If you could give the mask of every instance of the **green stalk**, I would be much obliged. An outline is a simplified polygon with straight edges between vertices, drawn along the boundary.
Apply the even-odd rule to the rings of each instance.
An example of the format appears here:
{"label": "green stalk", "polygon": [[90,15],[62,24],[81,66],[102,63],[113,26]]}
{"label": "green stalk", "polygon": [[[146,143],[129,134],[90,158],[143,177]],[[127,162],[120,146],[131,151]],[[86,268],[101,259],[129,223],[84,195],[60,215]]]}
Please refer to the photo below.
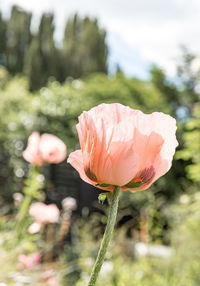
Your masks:
{"label": "green stalk", "polygon": [[116,220],[117,214],[119,197],[120,191],[120,187],[116,186],[112,193],[111,201],[110,204],[110,208],[108,216],[107,224],[103,238],[99,251],[97,258],[92,271],[88,285],[89,286],[94,286],[98,277],[100,271],[102,266],[107,249],[112,236],[113,231]]}
{"label": "green stalk", "polygon": [[26,222],[29,210],[30,205],[32,201],[34,198],[38,198],[39,195],[38,190],[42,185],[41,183],[37,181],[37,177],[39,173],[40,169],[38,166],[32,165],[31,164],[29,172],[29,176],[25,181],[25,186],[23,190],[24,196],[24,198],[20,206],[18,213],[16,217],[16,221],[14,227],[15,232],[16,230],[17,236],[20,239],[24,232],[24,228],[26,227]]}
{"label": "green stalk", "polygon": [[32,197],[30,195],[26,195],[24,198],[24,199],[21,204],[19,212],[16,219],[16,228],[17,232],[20,228],[23,228],[23,225],[24,221],[27,217],[28,212],[30,204],[32,200]]}

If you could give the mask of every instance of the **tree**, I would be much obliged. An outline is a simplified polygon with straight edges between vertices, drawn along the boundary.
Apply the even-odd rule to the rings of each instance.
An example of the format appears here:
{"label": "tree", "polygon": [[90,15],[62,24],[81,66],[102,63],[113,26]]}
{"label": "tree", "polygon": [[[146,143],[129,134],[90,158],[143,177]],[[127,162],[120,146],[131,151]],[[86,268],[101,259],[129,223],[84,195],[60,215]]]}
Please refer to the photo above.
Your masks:
{"label": "tree", "polygon": [[192,53],[184,46],[181,47],[182,54],[177,66],[177,75],[179,79],[181,88],[181,102],[183,106],[187,106],[191,113],[192,110],[191,107],[195,102],[199,101],[200,98],[198,92],[196,92],[196,87],[197,87],[200,75],[200,60],[196,55]]}
{"label": "tree", "polygon": [[34,36],[28,49],[26,55],[24,65],[24,72],[30,79],[30,89],[35,90],[46,84],[49,77],[53,76],[57,77],[57,71],[58,67],[57,62],[57,52],[55,47],[54,38],[54,26],[53,22],[54,18],[53,14],[44,13],[41,18],[38,34]]}
{"label": "tree", "polygon": [[30,25],[31,21],[31,14],[26,12],[20,8],[16,6],[12,6],[11,16],[8,22],[7,33],[6,53],[7,63],[7,67],[11,74],[15,74],[19,72],[22,72],[24,60],[24,56],[25,54],[31,39]]}
{"label": "tree", "polygon": [[189,119],[185,126],[185,131],[183,135],[184,143],[184,148],[181,150],[177,152],[176,157],[177,159],[181,159],[187,161],[188,163],[186,167],[186,173],[189,179],[193,180],[194,182],[198,182],[200,185],[200,104],[196,103],[194,106],[193,111],[192,113],[193,117]]}
{"label": "tree", "polygon": [[63,73],[65,77],[70,76],[77,78],[95,72],[107,72],[107,47],[105,42],[106,32],[102,29],[99,28],[97,19],[92,20],[87,17],[83,19],[80,19],[77,14],[68,20],[66,25],[64,37],[62,53],[63,63]]}
{"label": "tree", "polygon": [[179,97],[179,91],[175,84],[169,81],[163,69],[160,68],[155,65],[153,65],[150,70],[151,77],[151,81],[155,87],[157,87],[159,91],[163,94],[166,99],[168,103],[171,107],[174,116],[176,113],[176,111],[180,104]]}
{"label": "tree", "polygon": [[40,52],[40,47],[39,43],[38,36],[34,36],[29,47],[25,57],[24,63],[24,67],[23,72],[24,70],[25,75],[27,75],[29,79],[29,82],[30,90],[33,90],[32,91],[37,89],[40,88],[43,82],[45,83],[42,77],[43,77],[42,72],[42,56]]}
{"label": "tree", "polygon": [[6,43],[6,34],[7,22],[2,18],[2,14],[0,11],[0,65],[4,65],[6,64],[5,59]]}

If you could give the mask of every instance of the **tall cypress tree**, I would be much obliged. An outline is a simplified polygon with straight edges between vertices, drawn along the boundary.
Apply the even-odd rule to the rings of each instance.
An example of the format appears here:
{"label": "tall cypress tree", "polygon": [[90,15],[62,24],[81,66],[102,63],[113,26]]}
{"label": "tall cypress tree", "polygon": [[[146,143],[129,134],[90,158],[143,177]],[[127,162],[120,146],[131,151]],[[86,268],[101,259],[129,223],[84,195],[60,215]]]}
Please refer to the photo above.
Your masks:
{"label": "tall cypress tree", "polygon": [[105,31],[99,28],[97,19],[92,20],[87,17],[83,20],[82,42],[82,70],[83,74],[88,74],[94,72],[107,72],[107,68],[106,64],[107,58],[107,47],[105,43],[105,39],[106,35]]}
{"label": "tall cypress tree", "polygon": [[29,78],[30,88],[31,91],[38,89],[40,87],[41,87],[43,81],[42,66],[42,56],[40,51],[40,47],[39,43],[38,36],[34,36],[28,49],[25,57],[24,64],[24,71],[25,75]]}
{"label": "tall cypress tree", "polygon": [[45,13],[47,14],[43,14],[41,20],[39,28],[38,36],[40,44],[40,50],[42,55],[42,59],[43,71],[45,74],[45,80],[47,80],[49,76],[55,76],[56,74],[56,61],[55,57],[56,51],[54,39],[54,18],[53,14]]}
{"label": "tall cypress tree", "polygon": [[7,67],[9,71],[13,74],[15,74],[19,72],[22,72],[24,59],[24,56],[30,42],[31,36],[30,28],[31,18],[31,14],[27,12],[16,6],[12,6],[11,16],[8,22],[7,33],[6,53],[7,63]]}
{"label": "tall cypress tree", "polygon": [[82,24],[77,14],[75,14],[74,17],[70,18],[67,22],[65,29],[64,38],[63,42],[62,57],[63,78],[64,80],[67,76],[78,77],[82,74],[81,69],[80,53],[79,51],[81,43],[81,36]]}
{"label": "tall cypress tree", "polygon": [[7,24],[5,20],[3,19],[2,14],[0,11],[0,65],[5,65],[6,63],[5,59],[6,45],[6,32]]}
{"label": "tall cypress tree", "polygon": [[54,38],[54,29],[53,18],[54,20],[53,14],[44,13],[41,18],[40,24],[39,26],[39,30],[36,36],[32,40],[28,50],[26,54],[24,66],[24,72],[30,79],[30,86],[31,90],[37,89],[46,84],[47,81],[50,76],[57,76],[57,51],[55,47]]}
{"label": "tall cypress tree", "polygon": [[72,18],[69,19],[66,25],[64,37],[62,53],[63,59],[63,73],[65,76],[71,76],[75,78],[82,76],[87,75],[93,72],[107,72],[107,67],[106,63],[107,59],[107,47],[105,42],[106,32],[102,29],[99,28],[98,23],[96,19],[92,20],[87,17],[81,20],[76,13]]}

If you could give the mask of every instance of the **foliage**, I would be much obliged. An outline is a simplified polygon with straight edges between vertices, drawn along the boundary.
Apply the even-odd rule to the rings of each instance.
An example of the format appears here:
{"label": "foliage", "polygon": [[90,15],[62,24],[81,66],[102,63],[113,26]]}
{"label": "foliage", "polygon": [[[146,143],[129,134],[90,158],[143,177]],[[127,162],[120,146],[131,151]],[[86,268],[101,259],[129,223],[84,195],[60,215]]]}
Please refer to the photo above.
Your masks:
{"label": "foliage", "polygon": [[[172,254],[169,258],[147,256],[141,257],[136,256],[134,250],[135,241],[124,236],[125,231],[124,227],[116,234],[109,251],[105,262],[99,277],[97,285],[120,286],[128,285],[133,286],[169,285],[178,286],[199,285],[200,278],[198,270],[200,266],[200,258],[199,254],[200,242],[199,220],[200,218],[199,205],[200,195],[197,193],[192,196],[181,197],[179,202],[168,208],[169,215],[174,217],[173,231],[171,233],[171,246]],[[90,271],[95,259],[98,247],[94,238],[95,234],[99,230],[94,227],[94,222],[87,219],[85,223],[81,222],[73,228],[76,235],[75,244],[71,246],[76,254],[70,264],[75,266],[70,271],[66,271],[66,275],[63,278],[63,285],[71,285],[82,286],[87,285]],[[64,269],[70,269],[69,259]],[[70,252],[66,247],[66,253],[68,258],[73,256],[68,256]]]}
{"label": "foliage", "polygon": [[1,38],[0,45],[0,65],[6,64],[5,63],[5,59],[4,54],[6,46],[6,23],[2,16],[2,14],[0,11],[0,40]]}
{"label": "foliage", "polygon": [[178,62],[177,69],[177,73],[180,83],[181,91],[180,93],[182,106],[186,106],[190,109],[193,103],[197,102],[199,99],[199,94],[196,89],[197,86],[199,81],[200,71],[199,59],[196,55],[192,53],[184,46],[181,47],[182,52],[180,60]]}
{"label": "foliage", "polygon": [[151,81],[154,86],[158,88],[158,89],[165,97],[171,108],[174,116],[175,116],[177,108],[180,106],[180,97],[179,99],[180,93],[176,85],[168,79],[166,74],[165,74],[164,70],[155,65],[151,67],[150,71],[151,77]]}
{"label": "foliage", "polygon": [[68,145],[68,152],[73,151],[78,141],[76,127],[77,119],[81,112],[103,102],[108,103],[115,102],[119,102],[134,108],[141,109],[146,112],[150,112],[155,110],[155,105],[159,106],[161,111],[169,112],[170,110],[160,92],[149,83],[140,81],[135,79],[129,79],[123,76],[110,78],[103,74],[98,74],[91,76],[84,80],[75,80],[69,81],[62,85],[55,81],[50,81],[47,87],[42,88],[38,93],[34,94],[28,91],[28,85],[26,79],[21,77],[15,77],[9,80],[9,76],[5,71],[0,69],[1,79],[0,87],[2,85],[0,92],[1,104],[0,111],[2,118],[0,125],[1,166],[0,175],[2,181],[1,188],[1,193],[7,201],[11,197],[11,193],[20,190],[23,178],[27,172],[26,164],[22,158],[22,152],[25,148],[25,144],[28,137],[32,132],[37,130],[42,133],[50,133],[54,134],[63,140]]}
{"label": "foliage", "polygon": [[0,247],[1,255],[2,258],[0,262],[1,272],[0,283],[3,285],[21,285],[19,286],[29,285],[33,284],[37,286],[46,286],[50,285],[48,278],[50,273],[54,274],[55,280],[59,280],[58,270],[56,269],[61,265],[54,263],[53,263],[45,265],[39,265],[33,269],[27,269],[22,267],[17,258],[20,253],[12,250],[6,251]]}
{"label": "foliage", "polygon": [[57,51],[55,47],[54,38],[53,14],[47,14],[43,13],[42,17],[40,22],[38,34],[34,36],[27,50],[24,60],[24,68],[23,70],[25,75],[29,78],[30,84],[30,89],[33,90],[37,89],[42,86],[45,85],[49,77],[53,76],[57,77],[57,72],[58,68],[57,64],[58,60]]}
{"label": "foliage", "polygon": [[107,58],[107,47],[105,43],[105,38],[106,34],[104,30],[99,28],[97,19],[92,20],[87,17],[82,20],[78,15],[76,15],[69,19],[66,25],[64,36],[63,46],[62,51],[62,58],[66,64],[66,66],[63,70],[65,79],[67,76],[71,76],[74,78],[78,78],[83,75],[87,75],[96,72],[107,72],[107,68],[106,64]]}
{"label": "foliage", "polygon": [[23,68],[24,58],[26,51],[31,39],[30,25],[31,23],[31,14],[24,11],[16,6],[13,6],[9,22],[7,23],[6,36],[7,41],[6,42],[5,52],[6,56],[6,65],[8,69],[12,74],[16,74],[18,72],[22,71]]}
{"label": "foliage", "polygon": [[13,6],[9,20],[4,20],[0,12],[0,36],[1,40],[0,47],[0,65],[4,65],[13,76],[19,73],[26,75],[30,83],[30,90],[37,90],[46,84],[49,78],[53,77],[57,80],[61,82],[65,81],[67,77],[77,78],[81,76],[86,76],[94,72],[102,72],[107,73],[107,46],[105,41],[106,33],[104,29],[100,28],[97,19],[91,19],[87,17],[81,18],[76,14],[67,21],[63,39],[63,43],[57,44],[54,38],[54,15],[50,13],[43,13],[41,17],[39,27],[37,32],[33,34],[30,29],[32,16],[31,14],[17,6]]}
{"label": "foliage", "polygon": [[176,158],[179,159],[186,160],[184,161],[189,161],[189,163],[186,168],[186,171],[188,178],[196,182],[200,183],[200,104],[198,103],[194,105],[193,113],[193,117],[187,121],[185,128],[186,128],[185,132],[183,136],[184,142],[184,148],[178,152],[177,153]]}
{"label": "foliage", "polygon": [[[169,285],[178,286],[199,285],[200,279],[199,273],[200,261],[199,251],[200,245],[200,233],[199,229],[200,217],[199,205],[200,199],[200,193],[198,192],[190,196],[184,195],[172,206],[168,206],[168,215],[172,216],[174,220],[173,227],[171,234],[171,242],[172,256],[167,258],[146,256],[142,257],[137,257],[134,250],[135,240],[126,237],[126,225],[115,233],[115,234],[101,272],[97,285],[120,286],[128,285],[133,286]],[[0,247],[2,258],[6,259],[7,263],[2,259],[0,264],[2,271],[0,282],[13,283],[17,283],[19,278],[22,286],[27,284],[25,277],[35,285],[44,285],[45,280],[41,280],[42,273],[49,269],[54,269],[55,275],[60,282],[59,285],[68,285],[85,286],[97,253],[100,241],[97,242],[96,238],[99,234],[99,227],[97,221],[101,216],[102,222],[105,216],[95,213],[89,218],[86,216],[72,225],[71,240],[71,245],[67,244],[58,262],[56,263],[44,263],[36,268],[28,270],[20,269],[17,260],[18,255],[23,251],[26,253],[37,251],[36,244],[33,239],[33,236],[25,235],[23,239],[16,249],[11,250]],[[4,237],[7,229],[1,218],[1,241]],[[36,237],[37,241],[41,246],[41,237]]]}
{"label": "foliage", "polygon": [[[7,263],[1,262],[0,266],[4,276],[0,277],[8,283],[19,283],[12,277],[5,277],[9,271],[18,277],[19,271],[16,257],[23,251],[28,254],[45,245],[41,236],[32,236],[25,232],[32,219],[27,216],[19,244],[14,242],[12,229],[14,221],[11,210],[15,213],[16,209],[11,202],[13,193],[22,191],[25,183],[32,183],[26,180],[28,169],[27,163],[22,159],[22,152],[25,148],[28,136],[34,131],[45,132],[55,134],[67,144],[68,153],[76,149],[78,143],[76,130],[77,118],[81,112],[103,102],[107,103],[118,102],[148,113],[159,110],[178,117],[178,140],[180,144],[173,167],[168,174],[153,185],[149,191],[135,193],[123,192],[120,201],[120,209],[118,220],[119,234],[113,242],[98,283],[110,286],[169,285],[177,286],[200,285],[199,271],[200,263],[199,201],[200,165],[200,117],[199,92],[199,73],[198,58],[184,48],[177,69],[177,78],[173,81],[169,80],[163,69],[153,66],[151,70],[151,80],[146,82],[133,78],[126,78],[120,70],[115,76],[107,76],[107,59],[106,32],[100,28],[97,19],[83,18],[76,15],[67,20],[63,43],[59,48],[54,42],[54,15],[43,13],[38,30],[34,36],[30,31],[31,14],[14,5],[9,19],[5,20],[0,12],[0,98],[1,102],[0,109],[1,118],[0,125],[0,207],[3,216],[0,220],[1,237],[0,242],[0,252]],[[106,204],[99,206],[101,215],[95,213],[90,217],[75,222],[72,226],[71,245],[67,244],[58,264],[57,276],[63,276],[63,285],[85,285],[98,249],[97,241],[100,237],[106,220]],[[134,250],[134,242],[141,239],[142,219],[144,219],[148,243],[166,244],[172,247],[173,253],[171,258],[136,257]],[[41,273],[49,264],[45,264],[31,271],[21,270],[22,278],[28,275],[34,285],[45,285],[39,278]],[[43,172],[47,178],[49,171],[47,167]],[[3,241],[10,242],[3,248]],[[10,250],[14,245],[18,246]]]}

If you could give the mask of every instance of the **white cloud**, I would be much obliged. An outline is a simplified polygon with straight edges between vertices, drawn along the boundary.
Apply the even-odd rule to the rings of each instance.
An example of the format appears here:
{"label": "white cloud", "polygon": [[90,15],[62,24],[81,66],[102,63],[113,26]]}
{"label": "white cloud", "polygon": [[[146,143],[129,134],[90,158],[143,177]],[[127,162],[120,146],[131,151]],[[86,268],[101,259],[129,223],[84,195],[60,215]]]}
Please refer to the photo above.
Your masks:
{"label": "white cloud", "polygon": [[149,63],[154,62],[164,67],[170,75],[173,75],[175,70],[175,59],[178,54],[178,48],[181,43],[185,44],[195,52],[199,53],[200,47],[200,37],[199,33],[200,19],[200,0],[170,0],[166,1],[156,0],[142,0],[138,1],[124,0],[92,0],[78,0],[74,1],[60,0],[50,0],[46,1],[36,0],[1,0],[3,8],[5,8],[13,4],[17,4],[31,11],[36,15],[35,19],[38,19],[39,15],[44,11],[55,11],[57,30],[56,34],[59,39],[63,32],[63,28],[67,17],[75,12],[77,12],[82,15],[88,14],[99,18],[101,26],[105,27],[108,32],[108,42],[110,45],[110,61],[113,65],[117,60],[129,75],[139,75],[144,76]]}

